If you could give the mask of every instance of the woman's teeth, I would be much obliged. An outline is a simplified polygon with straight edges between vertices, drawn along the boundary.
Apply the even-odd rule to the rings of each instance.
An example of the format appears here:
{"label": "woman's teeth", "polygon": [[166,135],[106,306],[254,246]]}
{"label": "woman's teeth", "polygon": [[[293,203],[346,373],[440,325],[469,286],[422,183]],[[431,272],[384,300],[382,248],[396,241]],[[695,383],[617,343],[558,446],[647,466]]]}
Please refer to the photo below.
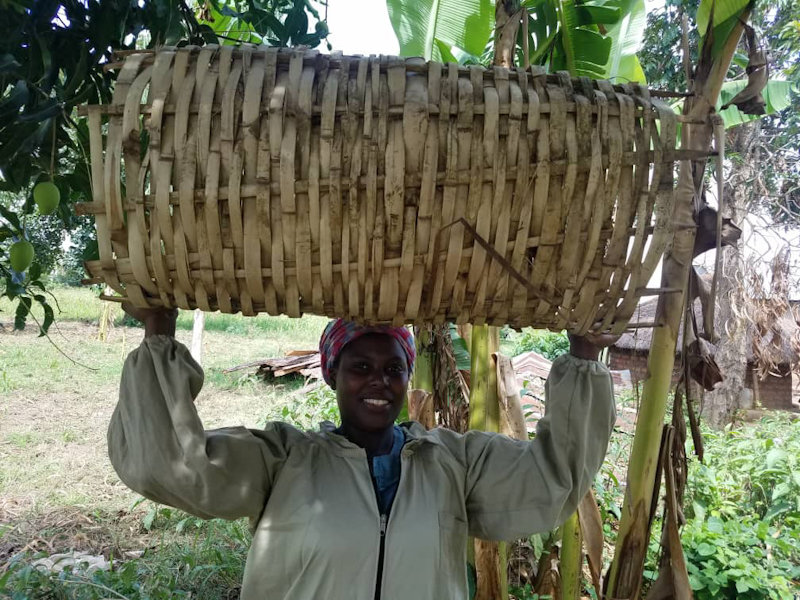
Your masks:
{"label": "woman's teeth", "polygon": [[381,399],[364,399],[364,402],[373,406],[387,406],[389,403],[389,401]]}

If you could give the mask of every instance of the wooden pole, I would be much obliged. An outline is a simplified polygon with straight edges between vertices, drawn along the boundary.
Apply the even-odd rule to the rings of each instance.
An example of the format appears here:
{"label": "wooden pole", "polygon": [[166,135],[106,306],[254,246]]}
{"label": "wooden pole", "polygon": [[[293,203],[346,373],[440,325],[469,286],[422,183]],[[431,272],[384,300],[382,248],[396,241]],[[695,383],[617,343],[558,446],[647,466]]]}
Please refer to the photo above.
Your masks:
{"label": "wooden pole", "polygon": [[191,347],[190,351],[191,355],[198,364],[202,365],[202,348],[205,316],[204,312],[199,309],[195,309],[192,336]]}

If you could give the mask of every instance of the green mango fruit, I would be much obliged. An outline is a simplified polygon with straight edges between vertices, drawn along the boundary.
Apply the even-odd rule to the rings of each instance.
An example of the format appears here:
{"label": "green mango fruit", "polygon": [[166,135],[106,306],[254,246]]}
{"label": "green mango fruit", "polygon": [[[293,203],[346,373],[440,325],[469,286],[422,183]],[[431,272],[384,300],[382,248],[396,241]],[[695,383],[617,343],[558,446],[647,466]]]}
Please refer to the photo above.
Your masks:
{"label": "green mango fruit", "polygon": [[39,209],[40,214],[45,215],[49,215],[55,212],[60,202],[60,192],[58,187],[52,182],[40,182],[34,187],[33,192],[34,201]]}
{"label": "green mango fruit", "polygon": [[34,248],[32,244],[25,240],[20,240],[11,245],[9,253],[10,265],[13,270],[21,273],[28,269],[32,262],[34,257]]}

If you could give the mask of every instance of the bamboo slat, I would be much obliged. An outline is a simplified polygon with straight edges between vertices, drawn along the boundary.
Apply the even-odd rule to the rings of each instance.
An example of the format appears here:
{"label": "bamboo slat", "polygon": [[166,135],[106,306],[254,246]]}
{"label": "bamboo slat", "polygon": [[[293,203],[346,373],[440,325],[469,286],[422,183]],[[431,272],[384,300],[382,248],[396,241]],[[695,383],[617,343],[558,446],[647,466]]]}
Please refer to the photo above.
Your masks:
{"label": "bamboo slat", "polygon": [[640,295],[661,293],[645,287],[671,238],[674,161],[689,158],[676,148],[677,115],[642,87],[545,74],[538,66],[526,70],[486,69],[383,56],[357,57],[275,48],[206,46],[125,54],[111,105],[88,108],[94,197],[81,211],[95,215],[101,259],[86,264],[92,281],[103,281],[136,305],[299,316],[305,312],[382,323],[465,322],[589,331],[620,331],[627,326]]}

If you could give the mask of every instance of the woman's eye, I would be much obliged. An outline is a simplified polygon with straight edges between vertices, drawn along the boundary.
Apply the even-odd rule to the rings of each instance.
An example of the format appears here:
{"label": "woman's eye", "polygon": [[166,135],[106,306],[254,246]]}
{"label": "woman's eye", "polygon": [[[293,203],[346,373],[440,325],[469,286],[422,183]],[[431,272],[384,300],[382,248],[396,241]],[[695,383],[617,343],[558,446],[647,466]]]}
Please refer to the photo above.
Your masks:
{"label": "woman's eye", "polygon": [[393,375],[403,375],[405,372],[405,367],[402,365],[399,364],[389,367],[389,372]]}

